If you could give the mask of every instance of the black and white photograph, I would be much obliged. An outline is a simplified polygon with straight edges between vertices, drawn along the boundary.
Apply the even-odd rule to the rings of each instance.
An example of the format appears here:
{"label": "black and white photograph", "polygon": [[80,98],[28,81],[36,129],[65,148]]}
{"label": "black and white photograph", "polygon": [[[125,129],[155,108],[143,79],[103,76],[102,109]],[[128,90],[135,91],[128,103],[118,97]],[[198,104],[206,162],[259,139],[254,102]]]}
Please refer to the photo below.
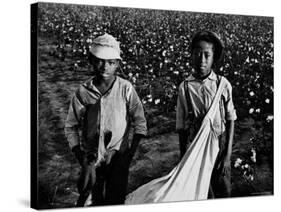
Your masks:
{"label": "black and white photograph", "polygon": [[273,16],[235,14],[147,8],[107,6],[48,2],[30,4],[31,59],[31,207],[37,209],[48,209],[124,205],[128,206],[140,204],[178,202],[264,196],[274,196],[274,20]]}

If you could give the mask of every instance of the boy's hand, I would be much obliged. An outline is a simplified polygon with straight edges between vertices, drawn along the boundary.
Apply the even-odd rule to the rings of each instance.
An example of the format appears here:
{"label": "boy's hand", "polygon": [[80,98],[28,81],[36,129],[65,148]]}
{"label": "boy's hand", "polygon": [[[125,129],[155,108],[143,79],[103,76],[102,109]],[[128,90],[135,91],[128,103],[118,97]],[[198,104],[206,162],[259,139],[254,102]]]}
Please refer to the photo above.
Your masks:
{"label": "boy's hand", "polygon": [[[88,154],[87,157],[85,153],[83,153],[83,157],[81,163],[80,161],[81,168],[80,179],[79,177],[78,184],[78,189],[80,193],[84,193],[92,188],[96,181],[96,169],[95,165],[96,159],[96,155],[92,154]],[[77,150],[78,152],[80,151],[78,150]]]}
{"label": "boy's hand", "polygon": [[96,172],[94,164],[94,162],[90,162],[92,163],[84,163],[81,167],[81,171],[80,176],[78,182],[78,189],[79,193],[82,193],[87,191],[85,190],[91,189],[94,184],[95,184],[96,180]]}
{"label": "boy's hand", "polygon": [[104,157],[105,159],[105,164],[108,165],[109,165],[114,155],[116,154],[117,150],[108,150],[105,155]]}
{"label": "boy's hand", "polygon": [[130,161],[132,159],[134,155],[141,140],[144,136],[145,135],[139,134],[134,134],[131,146],[129,150]]}

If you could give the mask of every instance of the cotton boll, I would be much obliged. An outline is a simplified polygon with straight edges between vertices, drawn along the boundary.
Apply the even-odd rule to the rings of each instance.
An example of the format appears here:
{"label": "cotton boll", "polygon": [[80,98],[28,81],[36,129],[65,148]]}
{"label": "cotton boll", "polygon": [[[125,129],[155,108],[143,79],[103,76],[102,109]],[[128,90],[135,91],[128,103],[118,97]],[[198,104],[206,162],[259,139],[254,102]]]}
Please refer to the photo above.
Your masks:
{"label": "cotton boll", "polygon": [[255,109],[251,108],[250,107],[249,114],[251,114],[255,111],[253,110]]}

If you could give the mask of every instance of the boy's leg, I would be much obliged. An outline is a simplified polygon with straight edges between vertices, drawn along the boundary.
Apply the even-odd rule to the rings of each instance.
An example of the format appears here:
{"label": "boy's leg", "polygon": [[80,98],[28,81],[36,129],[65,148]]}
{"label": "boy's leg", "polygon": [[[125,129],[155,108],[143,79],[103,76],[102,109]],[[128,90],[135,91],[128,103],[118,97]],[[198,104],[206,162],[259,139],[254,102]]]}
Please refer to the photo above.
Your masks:
{"label": "boy's leg", "polygon": [[77,201],[75,206],[78,207],[84,207],[84,205],[90,193],[89,191],[85,191],[87,192],[79,193],[79,197]]}
{"label": "boy's leg", "polygon": [[92,188],[92,205],[105,205],[104,196],[104,188],[106,176],[105,166],[103,165],[96,169],[96,181]]}
{"label": "boy's leg", "polygon": [[127,152],[123,153],[117,152],[113,158],[111,163],[108,167],[108,173],[106,181],[105,197],[106,205],[124,204],[125,199],[128,180],[129,168],[129,158]]}
{"label": "boy's leg", "polygon": [[81,168],[81,172],[77,184],[78,191],[80,195],[76,204],[77,207],[83,207],[85,203],[85,202],[90,194],[92,188],[95,183],[96,179],[96,171],[94,165],[93,167],[93,163],[88,163],[90,164],[85,163]]}

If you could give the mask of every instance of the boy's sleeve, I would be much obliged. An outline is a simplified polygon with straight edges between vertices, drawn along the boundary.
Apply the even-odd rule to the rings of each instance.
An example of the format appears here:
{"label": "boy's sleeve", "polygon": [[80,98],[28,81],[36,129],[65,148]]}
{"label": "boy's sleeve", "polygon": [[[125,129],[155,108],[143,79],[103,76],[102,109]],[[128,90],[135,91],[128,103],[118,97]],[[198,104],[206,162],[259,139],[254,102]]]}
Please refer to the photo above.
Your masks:
{"label": "boy's sleeve", "polygon": [[236,111],[233,103],[232,92],[232,87],[230,83],[227,83],[226,88],[226,92],[224,96],[225,96],[225,113],[226,115],[225,119],[228,120],[236,120],[237,118]]}
{"label": "boy's sleeve", "polygon": [[179,87],[177,102],[176,113],[176,129],[177,131],[185,129],[185,125],[186,111],[187,108],[185,95],[184,90],[184,83],[181,83]]}
{"label": "boy's sleeve", "polygon": [[134,129],[134,133],[137,134],[147,135],[147,122],[144,113],[144,111],[142,103],[139,98],[136,91],[132,85],[131,85],[128,90],[127,94],[127,98],[129,114],[132,120],[132,122]]}
{"label": "boy's sleeve", "polygon": [[64,132],[65,130],[65,135],[69,143],[70,148],[72,148],[77,145],[79,144],[79,128],[81,124],[81,118],[85,107],[84,106],[82,103],[81,96],[80,98],[79,90],[77,90],[71,100],[68,112],[67,119],[66,117]]}

